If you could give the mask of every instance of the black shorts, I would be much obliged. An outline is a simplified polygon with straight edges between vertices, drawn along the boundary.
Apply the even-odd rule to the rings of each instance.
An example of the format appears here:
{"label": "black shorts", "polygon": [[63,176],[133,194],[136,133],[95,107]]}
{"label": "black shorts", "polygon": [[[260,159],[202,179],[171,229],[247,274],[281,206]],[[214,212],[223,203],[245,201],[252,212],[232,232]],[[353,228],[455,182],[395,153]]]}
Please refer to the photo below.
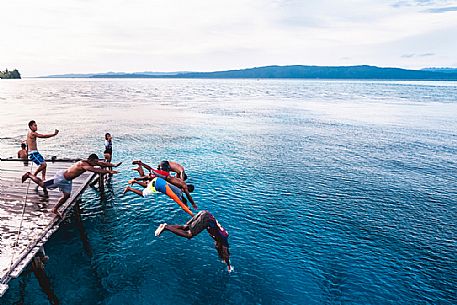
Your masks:
{"label": "black shorts", "polygon": [[198,213],[191,218],[186,224],[189,228],[192,234],[192,236],[196,236],[197,235],[201,232],[209,227],[211,219],[211,215],[208,211],[204,210]]}
{"label": "black shorts", "polygon": [[111,155],[112,155],[112,149],[105,149],[104,154],[108,154],[107,153]]}
{"label": "black shorts", "polygon": [[188,180],[187,179],[187,175],[184,170],[182,173],[182,176],[181,173],[178,173],[176,177],[182,179],[184,181]]}

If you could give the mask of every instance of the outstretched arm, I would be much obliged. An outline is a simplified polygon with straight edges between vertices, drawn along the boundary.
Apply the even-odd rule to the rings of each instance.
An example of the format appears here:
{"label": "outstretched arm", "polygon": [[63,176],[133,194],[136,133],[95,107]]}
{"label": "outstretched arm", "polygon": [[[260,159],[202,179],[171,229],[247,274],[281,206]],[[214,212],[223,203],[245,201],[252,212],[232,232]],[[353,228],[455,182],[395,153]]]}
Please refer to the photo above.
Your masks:
{"label": "outstretched arm", "polygon": [[192,197],[189,192],[187,188],[184,189],[184,193],[185,193],[187,198],[190,202],[192,205],[194,209],[198,209],[198,208]]}
{"label": "outstretched arm", "polygon": [[155,170],[150,166],[140,161],[141,163],[140,164],[145,168],[150,171],[151,171]]}
{"label": "outstretched arm", "polygon": [[130,180],[138,181],[151,180],[154,178],[150,176],[142,176],[140,177],[136,177]]}
{"label": "outstretched arm", "polygon": [[231,265],[230,260],[230,256],[229,252],[228,247],[227,247],[220,243],[222,242],[218,242],[215,236],[213,236],[210,232],[211,237],[215,240],[215,248],[216,248],[218,252],[218,256],[227,264],[228,272],[229,272],[233,271],[233,267]]}
{"label": "outstretched arm", "polygon": [[187,213],[192,216],[193,216],[193,212],[189,209],[187,205],[184,204],[181,200],[172,190],[169,185],[166,185],[165,187],[166,191],[165,193],[172,199]]}
{"label": "outstretched arm", "polygon": [[225,260],[225,262],[227,265],[228,272],[232,272],[233,271],[233,267],[231,266],[230,261],[227,257]]}
{"label": "outstretched arm", "polygon": [[58,134],[59,132],[59,130],[55,129],[55,132],[52,134],[40,134],[36,132],[31,133],[36,137],[39,138],[49,138],[54,136]]}
{"label": "outstretched arm", "polygon": [[82,166],[84,170],[96,173],[105,174],[116,174],[119,172],[117,171],[109,170],[105,169],[97,168],[94,167],[89,165],[84,165],[86,166]]}
{"label": "outstretched arm", "polygon": [[105,167],[117,167],[121,165],[122,163],[123,162],[116,163],[118,164],[114,164],[110,162],[102,161],[98,161],[98,163],[97,161],[98,165]]}

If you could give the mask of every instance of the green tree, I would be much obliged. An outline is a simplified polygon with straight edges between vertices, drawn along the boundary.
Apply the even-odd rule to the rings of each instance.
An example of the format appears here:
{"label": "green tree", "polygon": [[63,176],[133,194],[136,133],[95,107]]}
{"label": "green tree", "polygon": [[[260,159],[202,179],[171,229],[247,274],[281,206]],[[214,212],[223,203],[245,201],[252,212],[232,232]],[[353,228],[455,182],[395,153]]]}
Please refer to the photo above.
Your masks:
{"label": "green tree", "polygon": [[21,79],[21,76],[18,70],[16,69],[12,70],[14,71],[10,71],[7,69],[4,71],[0,71],[0,79]]}

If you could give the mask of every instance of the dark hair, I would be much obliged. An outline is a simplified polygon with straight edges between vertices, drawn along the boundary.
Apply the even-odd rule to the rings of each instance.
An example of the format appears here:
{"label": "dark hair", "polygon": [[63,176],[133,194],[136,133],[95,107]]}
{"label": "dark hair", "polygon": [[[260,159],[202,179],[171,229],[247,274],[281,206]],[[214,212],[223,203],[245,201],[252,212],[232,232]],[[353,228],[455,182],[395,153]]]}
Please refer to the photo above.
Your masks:
{"label": "dark hair", "polygon": [[228,244],[226,245],[225,245],[221,242],[220,241],[216,241],[216,243],[215,247],[217,250],[219,258],[223,260],[228,259],[230,259],[230,253]]}
{"label": "dark hair", "polygon": [[168,161],[161,161],[158,167],[159,170],[161,170],[165,171],[170,172],[171,169]]}
{"label": "dark hair", "polygon": [[30,129],[32,125],[36,123],[34,120],[31,120],[28,124],[28,125]]}
{"label": "dark hair", "polygon": [[94,153],[92,154],[88,157],[88,161],[94,161],[99,160],[98,156]]}
{"label": "dark hair", "polygon": [[193,192],[195,188],[193,184],[187,184],[187,186],[189,193],[192,193]]}
{"label": "dark hair", "polygon": [[106,133],[105,135],[105,139],[107,139],[107,137],[111,135],[110,133]]}
{"label": "dark hair", "polygon": [[22,149],[25,149],[27,147],[25,143],[22,143],[21,146]]}

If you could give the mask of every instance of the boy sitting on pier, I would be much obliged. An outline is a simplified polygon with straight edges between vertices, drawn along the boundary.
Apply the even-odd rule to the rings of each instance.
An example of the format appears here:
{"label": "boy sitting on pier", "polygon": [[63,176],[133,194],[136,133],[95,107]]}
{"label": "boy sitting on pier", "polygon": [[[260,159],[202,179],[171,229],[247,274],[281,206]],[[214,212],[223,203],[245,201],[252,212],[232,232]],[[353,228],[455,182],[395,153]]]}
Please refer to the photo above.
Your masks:
{"label": "boy sitting on pier", "polygon": [[107,162],[100,161],[96,154],[91,154],[87,160],[82,160],[75,163],[66,170],[59,171],[55,174],[54,178],[46,181],[44,181],[30,172],[25,173],[22,177],[22,182],[25,182],[29,178],[41,187],[50,189],[59,188],[63,195],[53,209],[52,212],[62,218],[62,214],[60,214],[58,210],[60,206],[62,206],[71,195],[72,185],[72,180],[78,177],[82,174],[87,171],[104,174],[114,174],[119,173],[116,171],[98,168],[94,166],[104,166],[115,167],[121,164],[114,164]]}

